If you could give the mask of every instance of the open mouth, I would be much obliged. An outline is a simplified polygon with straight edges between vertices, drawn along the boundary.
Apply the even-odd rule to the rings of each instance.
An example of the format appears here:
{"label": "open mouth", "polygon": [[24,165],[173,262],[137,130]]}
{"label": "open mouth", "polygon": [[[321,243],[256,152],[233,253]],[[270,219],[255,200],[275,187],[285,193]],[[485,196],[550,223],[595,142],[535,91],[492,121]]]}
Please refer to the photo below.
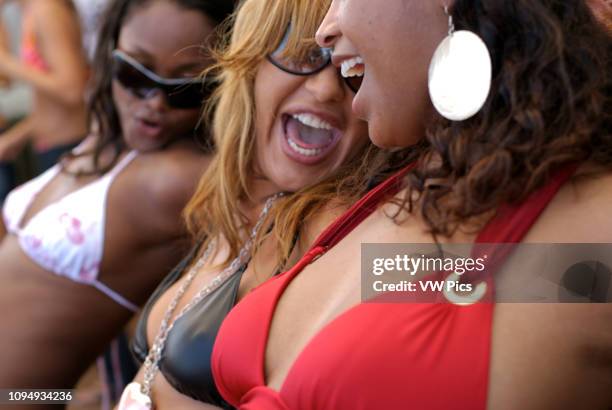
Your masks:
{"label": "open mouth", "polygon": [[341,75],[345,78],[355,78],[355,80],[362,79],[364,75],[365,69],[364,61],[361,57],[358,56],[342,61],[340,69]]}
{"label": "open mouth", "polygon": [[153,138],[157,136],[161,133],[163,127],[161,123],[157,121],[152,120],[145,118],[136,118],[138,128],[140,132],[149,137]]}
{"label": "open mouth", "polygon": [[285,142],[284,147],[287,154],[299,161],[306,164],[313,164],[322,161],[333,149],[341,139],[342,132],[323,119],[316,115],[311,113],[297,113],[295,114],[283,114],[283,126],[285,133]]}

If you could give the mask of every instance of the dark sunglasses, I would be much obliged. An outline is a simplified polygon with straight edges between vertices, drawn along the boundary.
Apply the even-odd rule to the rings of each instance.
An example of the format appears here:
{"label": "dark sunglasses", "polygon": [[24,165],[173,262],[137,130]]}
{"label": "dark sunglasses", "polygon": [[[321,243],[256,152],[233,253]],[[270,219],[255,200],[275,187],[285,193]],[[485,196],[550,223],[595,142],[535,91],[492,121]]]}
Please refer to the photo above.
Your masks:
{"label": "dark sunglasses", "polygon": [[212,87],[210,83],[198,78],[176,79],[172,79],[162,78],[125,53],[119,50],[112,51],[113,64],[112,69],[113,78],[117,80],[122,86],[138,98],[145,99],[152,97],[155,91],[159,90],[165,94],[167,103],[171,107],[181,109],[192,109],[200,107],[210,94]]}
{"label": "dark sunglasses", "polygon": [[[331,64],[332,52],[331,48],[326,48],[314,47],[302,60],[284,56],[289,37],[291,30],[291,25],[289,25],[279,46],[275,51],[267,56],[268,61],[281,70],[290,74],[302,76],[307,76],[316,74],[324,70],[327,66]],[[360,88],[363,78],[361,77],[350,77],[346,78],[341,76],[340,72],[337,74],[342,77],[344,81],[351,90],[356,93]]]}

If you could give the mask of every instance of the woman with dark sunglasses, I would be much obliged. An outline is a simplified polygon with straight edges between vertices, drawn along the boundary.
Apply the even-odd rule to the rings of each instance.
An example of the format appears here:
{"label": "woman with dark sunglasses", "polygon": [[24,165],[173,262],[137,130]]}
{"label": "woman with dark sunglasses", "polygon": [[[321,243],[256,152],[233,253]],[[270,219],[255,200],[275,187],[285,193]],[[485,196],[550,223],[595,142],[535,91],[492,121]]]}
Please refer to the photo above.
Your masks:
{"label": "woman with dark sunglasses", "polygon": [[[612,243],[612,219],[609,211],[612,201],[611,38],[597,22],[583,0],[456,0],[452,1],[420,0],[334,0],[317,36],[319,46],[333,48],[332,62],[346,75],[356,74],[363,80],[352,106],[356,114],[367,121],[373,143],[384,148],[417,147],[422,151],[417,162],[407,162],[404,170],[378,187],[329,227],[291,271],[253,291],[227,316],[218,333],[212,357],[213,376],[224,399],[239,409],[592,409],[609,409],[612,405],[612,304],[495,303],[506,296],[504,285],[518,276],[526,280],[518,285],[532,291],[538,274],[556,272],[518,270],[525,254],[511,254],[502,245],[522,242],[571,243]],[[476,268],[461,278],[451,267],[426,275],[401,273],[402,265],[389,258],[388,269],[417,288],[396,293],[390,287],[375,300],[360,300],[372,264],[361,266],[362,243],[422,244],[437,251],[453,244],[466,244],[474,256],[489,256],[481,275]],[[444,291],[419,294],[420,279],[441,277]],[[598,283],[588,271],[576,281],[587,288]],[[470,286],[463,293],[446,289],[457,284]],[[417,246],[402,248],[419,256]],[[528,301],[529,291],[517,301]],[[540,252],[529,255],[540,260]]]}
{"label": "woman with dark sunglasses", "polygon": [[3,215],[9,233],[0,244],[0,326],[6,336],[0,343],[0,386],[19,388],[69,388],[146,300],[162,278],[181,258],[188,245],[186,232],[180,220],[180,213],[195,189],[197,181],[210,161],[204,142],[198,142],[198,134],[207,134],[201,127],[195,132],[206,90],[198,76],[210,61],[201,43],[215,41],[214,28],[233,10],[231,2],[224,0],[115,0],[106,15],[94,64],[93,90],[89,107],[91,135],[73,152],[45,174],[12,192],[5,204]]}
{"label": "woman with dark sunglasses", "polygon": [[[237,12],[230,40],[216,54],[215,76],[220,81],[214,95],[213,133],[218,153],[202,178],[197,192],[186,209],[186,219],[197,243],[189,256],[160,286],[145,307],[133,343],[134,355],[143,363],[136,380],[126,388],[119,408],[181,409],[227,408],[211,378],[210,357],[217,330],[227,313],[246,293],[293,263],[303,253],[324,225],[367,189],[363,172],[378,170],[383,176],[393,168],[395,155],[379,156],[380,151],[369,143],[364,123],[350,113],[354,93],[331,64],[329,51],[314,44],[314,34],[330,2],[325,0],[246,0]],[[354,175],[360,186],[349,184],[343,187],[337,183],[349,175]],[[354,195],[351,197],[342,196],[350,185]]]}

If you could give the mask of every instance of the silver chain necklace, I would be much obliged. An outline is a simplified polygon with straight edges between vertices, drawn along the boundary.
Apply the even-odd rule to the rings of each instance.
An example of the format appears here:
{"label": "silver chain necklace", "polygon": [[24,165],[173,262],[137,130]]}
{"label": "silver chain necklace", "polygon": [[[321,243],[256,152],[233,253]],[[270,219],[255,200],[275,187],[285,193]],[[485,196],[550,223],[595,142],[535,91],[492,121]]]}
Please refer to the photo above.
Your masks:
{"label": "silver chain necklace", "polygon": [[176,316],[172,322],[170,321],[180,301],[201,269],[207,261],[215,248],[215,241],[211,242],[197,262],[189,271],[168,307],[161,322],[152,346],[149,351],[143,365],[144,373],[143,383],[132,382],[124,389],[117,410],[153,410],[153,405],[151,395],[151,388],[156,375],[159,370],[159,366],[168,336],[176,322],[209,294],[220,287],[224,283],[244,264],[251,250],[254,239],[261,227],[265,218],[276,200],[284,194],[279,193],[268,198],[249,237],[240,250],[238,256],[232,260],[230,264],[216,276],[191,299]]}

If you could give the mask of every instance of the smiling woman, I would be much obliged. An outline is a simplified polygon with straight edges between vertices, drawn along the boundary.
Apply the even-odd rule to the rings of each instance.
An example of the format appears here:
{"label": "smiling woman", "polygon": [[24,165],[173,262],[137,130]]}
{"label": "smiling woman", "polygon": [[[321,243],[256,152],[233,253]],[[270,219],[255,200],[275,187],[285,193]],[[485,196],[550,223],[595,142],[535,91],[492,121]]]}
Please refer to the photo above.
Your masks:
{"label": "smiling woman", "polygon": [[[216,62],[208,72],[220,82],[212,98],[213,135],[218,152],[203,176],[197,191],[186,209],[185,216],[197,243],[191,253],[157,290],[144,309],[133,344],[133,350],[142,363],[140,373],[124,393],[121,409],[135,408],[200,409],[230,406],[221,397],[212,378],[210,358],[217,331],[225,316],[243,296],[293,262],[308,247],[323,225],[370,188],[365,174],[380,177],[389,174],[403,154],[383,154],[369,143],[365,124],[351,114],[352,91],[330,63],[329,52],[314,44],[314,33],[328,4],[327,0],[249,0],[242,3],[235,17],[234,30],[226,43],[215,52]],[[346,189],[338,183],[349,175],[356,175],[358,183]]]}
{"label": "smiling woman", "polygon": [[[612,309],[611,304],[497,303],[496,278],[520,273],[501,243],[612,243],[612,220],[608,211],[612,198],[612,101],[612,39],[595,19],[584,0],[384,0],[334,0],[316,36],[319,47],[334,48],[332,60],[346,75],[355,70],[364,80],[352,103],[355,114],[368,122],[371,140],[380,147],[421,147],[417,161],[407,160],[402,172],[384,181],[330,225],[288,272],[252,291],[228,314],[218,332],[211,360],[213,376],[224,399],[238,409],[332,409],[607,409],[612,407]],[[488,244],[487,276],[466,274],[461,283],[475,285],[472,301],[448,290],[458,277],[455,272],[441,271],[448,286],[424,303],[406,296],[405,303],[385,303],[385,299],[362,300],[362,244],[371,243],[424,244],[443,250],[444,244],[465,244],[478,254]],[[464,29],[481,40],[491,57],[491,88],[480,111],[464,121],[450,121],[437,113],[429,96],[429,71],[436,49]],[[554,273],[547,266],[542,274]]]}
{"label": "smiling woman", "polygon": [[[9,232],[0,244],[0,311],[0,325],[9,337],[0,341],[0,387],[70,388],[85,369],[119,331],[181,256],[188,243],[187,233],[180,222],[180,212],[194,191],[198,179],[210,161],[210,155],[202,150],[195,136],[207,133],[203,130],[195,131],[204,96],[198,75],[211,61],[203,52],[202,42],[215,42],[214,27],[232,12],[232,3],[224,0],[115,0],[105,17],[94,65],[101,68],[114,66],[114,70],[101,69],[94,72],[93,92],[89,107],[91,134],[77,149],[45,174],[10,193],[2,213]],[[169,85],[189,83],[199,86],[178,93]]]}
{"label": "smiling woman", "polygon": [[[276,218],[275,226],[281,225],[290,230],[274,232],[275,236],[285,238],[279,243],[283,250],[281,259],[288,257],[289,245],[298,229],[297,216],[303,211],[315,212],[317,206],[334,197],[343,200],[336,182],[349,175],[377,174],[394,168],[396,159],[406,153],[379,156],[379,151],[369,144],[364,123],[356,119],[351,110],[354,93],[331,64],[328,50],[323,50],[314,43],[314,28],[321,21],[327,1],[319,0],[306,12],[307,3],[266,2],[246,1],[238,13],[233,35],[228,45],[215,53],[217,62],[210,70],[217,73],[220,84],[213,95],[214,111],[213,133],[219,152],[204,176],[185,213],[189,229],[199,238],[214,238],[221,234],[227,239],[229,247],[228,260],[236,256],[243,240],[240,225],[250,225],[245,218],[258,213],[251,211],[245,212],[240,201],[257,202],[275,192],[296,192],[295,196],[285,196],[276,207],[285,211],[270,214]],[[367,183],[359,191],[344,202],[349,203],[366,190]]]}

